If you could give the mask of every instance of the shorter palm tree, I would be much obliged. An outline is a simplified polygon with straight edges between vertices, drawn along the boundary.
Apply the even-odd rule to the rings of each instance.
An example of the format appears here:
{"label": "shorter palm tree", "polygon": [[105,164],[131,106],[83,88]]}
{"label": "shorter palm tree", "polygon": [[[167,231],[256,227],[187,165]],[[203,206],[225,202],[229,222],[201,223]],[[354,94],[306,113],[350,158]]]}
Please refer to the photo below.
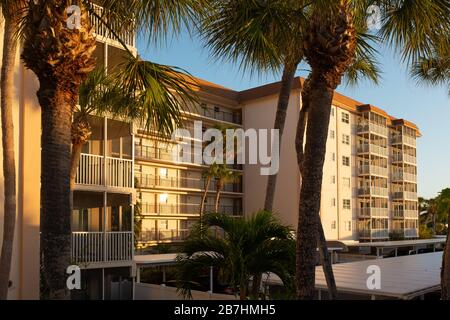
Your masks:
{"label": "shorter palm tree", "polygon": [[222,164],[217,167],[215,171],[216,177],[216,191],[215,208],[215,212],[217,213],[219,212],[219,208],[221,193],[223,189],[225,184],[230,183],[234,183],[238,181],[239,181],[241,174],[240,172],[234,171],[228,168],[226,164]]}
{"label": "shorter palm tree", "polygon": [[205,204],[208,192],[212,181],[217,175],[218,168],[219,166],[215,163],[213,163],[213,164],[203,171],[202,176],[205,182],[204,187],[204,192],[202,196],[202,201],[200,207],[200,219],[201,221],[204,212]]}
{"label": "shorter palm tree", "polygon": [[[192,298],[191,290],[199,284],[195,279],[198,275],[212,267],[216,269],[222,280],[230,285],[237,296],[238,292],[241,300],[247,298],[250,279],[261,279],[261,274],[271,272],[280,277],[287,289],[293,289],[293,276],[295,272],[295,244],[289,227],[282,225],[271,212],[261,211],[252,216],[235,218],[225,214],[204,214],[203,226],[197,225],[192,231],[190,236],[183,246],[182,251],[186,253],[179,256],[177,267],[177,281],[180,292],[186,297]],[[253,281],[252,293],[259,293],[260,281]],[[210,229],[219,228],[223,230],[223,236],[218,237]]]}

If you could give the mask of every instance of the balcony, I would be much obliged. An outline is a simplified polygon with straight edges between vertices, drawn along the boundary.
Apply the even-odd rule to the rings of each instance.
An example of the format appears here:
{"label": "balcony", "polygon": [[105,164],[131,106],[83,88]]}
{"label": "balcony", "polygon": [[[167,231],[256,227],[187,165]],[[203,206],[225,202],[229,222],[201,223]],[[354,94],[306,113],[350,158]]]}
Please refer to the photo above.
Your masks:
{"label": "balcony", "polygon": [[367,123],[369,124],[362,124],[357,126],[357,133],[359,134],[370,133],[374,133],[381,136],[386,137],[388,137],[389,131],[389,129],[387,127],[381,126],[377,124],[371,123]]}
{"label": "balcony", "polygon": [[376,187],[361,187],[363,188],[359,188],[358,193],[359,196],[373,196],[384,197],[388,197],[389,191],[388,193],[388,188]]}
{"label": "balcony", "polygon": [[416,229],[405,229],[404,232],[405,237],[408,238],[417,238],[419,237],[418,230]]}
{"label": "balcony", "polygon": [[388,150],[386,147],[382,147],[377,145],[371,144],[363,144],[359,146],[358,147],[358,153],[361,154],[371,153],[372,154],[387,158],[389,154]]}
{"label": "balcony", "polygon": [[413,183],[417,183],[417,176],[416,174],[408,173],[400,171],[396,171],[398,172],[394,172],[392,176],[392,180],[395,182],[400,182],[405,181]]}
{"label": "balcony", "polygon": [[[142,188],[163,188],[184,189],[188,189],[205,190],[205,183],[204,179],[199,178],[171,177],[162,177],[151,175],[142,174],[137,176],[138,182],[138,186]],[[223,185],[222,192],[231,192],[238,193],[242,192],[241,189],[241,184],[237,183],[228,183]],[[209,191],[216,191],[216,181],[212,180],[209,186]]]}
{"label": "balcony", "polygon": [[138,242],[178,242],[186,240],[189,235],[190,231],[189,229],[172,229],[170,230],[163,230],[155,231],[157,230],[146,231],[142,231]]}
{"label": "balcony", "polygon": [[90,186],[112,187],[117,188],[133,188],[133,161],[131,160],[108,157],[88,154],[81,154],[75,183],[79,185]]}
{"label": "balcony", "polygon": [[214,108],[204,107],[199,106],[199,107],[183,111],[188,115],[199,115],[199,116],[226,122],[235,124],[240,125],[242,124],[242,118],[241,113],[237,112],[218,110]]}
{"label": "balcony", "polygon": [[406,154],[401,154],[401,153],[399,154],[394,154],[392,160],[393,163],[403,162],[415,165],[417,164],[417,158],[414,156]]}
{"label": "balcony", "polygon": [[[90,16],[91,23],[94,30],[94,34],[98,41],[105,42],[114,45],[118,47],[122,47],[122,46],[116,37],[108,30],[97,16],[102,17],[103,21],[107,19],[104,16],[105,9],[100,6],[90,2],[91,9],[95,12],[96,16],[92,14]],[[123,31],[122,22],[118,21],[109,21],[108,24],[116,31],[120,38],[125,44],[133,49],[136,47],[136,41],[135,32]]]}
{"label": "balcony", "polygon": [[388,177],[389,173],[388,172],[388,168],[381,167],[372,165],[364,165],[360,167],[359,168],[359,175],[374,175],[384,177]]}
{"label": "balcony", "polygon": [[372,229],[370,230],[360,230],[359,233],[359,237],[365,239],[388,239],[389,237],[389,230],[387,229]]}
{"label": "balcony", "polygon": [[[173,204],[158,204],[142,203],[142,213],[147,215],[168,216],[166,215],[181,216],[198,216],[200,209],[200,204],[187,204],[183,203]],[[230,206],[220,205],[219,210],[220,213],[228,214],[233,216],[237,216],[241,215],[241,211],[238,207],[234,206]],[[205,205],[204,212],[215,212],[215,205]]]}
{"label": "balcony", "polygon": [[117,262],[125,262],[132,261],[133,253],[133,232],[72,232],[72,261],[76,263],[94,263]]}
{"label": "balcony", "polygon": [[369,207],[365,208],[360,208],[359,211],[359,216],[362,218],[380,217],[384,218],[388,218],[389,216],[389,210],[386,208],[372,208]]}
{"label": "balcony", "polygon": [[417,210],[394,210],[392,213],[394,219],[400,219],[411,218],[418,219],[418,215],[419,215]]}
{"label": "balcony", "polygon": [[417,201],[418,199],[418,197],[417,192],[399,191],[401,192],[393,192],[393,194],[392,195],[394,200],[402,200]]}
{"label": "balcony", "polygon": [[391,139],[391,143],[394,145],[403,144],[408,145],[412,147],[416,147],[417,143],[417,142],[416,138],[411,137],[404,135],[393,135]]}

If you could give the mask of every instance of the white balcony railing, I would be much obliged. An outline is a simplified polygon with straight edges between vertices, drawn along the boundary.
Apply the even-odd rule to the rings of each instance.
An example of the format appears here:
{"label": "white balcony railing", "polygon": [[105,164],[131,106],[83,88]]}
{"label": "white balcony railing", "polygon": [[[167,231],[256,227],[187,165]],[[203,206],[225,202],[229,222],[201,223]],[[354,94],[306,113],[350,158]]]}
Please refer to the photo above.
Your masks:
{"label": "white balcony railing", "polygon": [[119,36],[122,41],[128,46],[135,48],[136,46],[136,41],[135,32],[127,31],[129,30],[123,31],[122,21],[108,21],[104,14],[104,8],[100,6],[93,3],[90,3],[91,8],[97,16],[90,14],[90,18],[92,26],[94,29],[94,35],[100,38],[100,40],[107,39],[116,42],[119,47],[120,45],[117,39],[104,24],[101,20],[107,22],[111,27]]}
{"label": "white balcony railing", "polygon": [[417,201],[418,199],[418,197],[417,192],[400,191],[398,192],[393,192],[393,199],[404,200]]}
{"label": "white balcony railing", "polygon": [[389,210],[386,208],[372,208],[369,207],[365,208],[361,208],[359,209],[359,213],[360,217],[368,217],[366,218],[373,217],[389,217]]}
{"label": "white balcony railing", "polygon": [[112,262],[131,261],[133,249],[132,232],[72,232],[72,260],[76,263],[89,263]]}
{"label": "white balcony railing", "polygon": [[393,217],[399,219],[409,218],[413,218],[417,219],[419,214],[417,210],[394,210],[392,213]]}
{"label": "white balcony railing", "polygon": [[416,138],[411,137],[404,135],[393,135],[391,139],[392,144],[405,144],[416,148],[417,142]]}
{"label": "white balcony railing", "polygon": [[389,153],[387,148],[372,144],[363,144],[358,146],[358,153],[369,153],[377,155],[384,157],[388,157],[388,155]]}
{"label": "white balcony railing", "polygon": [[368,165],[364,165],[359,168],[359,174],[362,175],[366,175],[370,174],[384,177],[388,177],[388,168],[379,167],[379,166]]}
{"label": "white balcony railing", "polygon": [[371,123],[366,123],[368,124],[363,124],[358,126],[358,133],[374,133],[382,136],[387,137],[389,133],[389,129],[388,128],[377,124]]}
{"label": "white balcony railing", "polygon": [[370,239],[368,238],[377,239],[385,239],[389,238],[389,230],[387,229],[373,229],[369,230],[360,230],[359,233],[359,237],[361,238]]}
{"label": "white balcony railing", "polygon": [[372,195],[370,196],[388,197],[389,191],[388,193],[388,188],[376,187],[361,187],[363,188],[359,188],[358,194],[361,196],[367,196]]}
{"label": "white balcony railing", "polygon": [[394,154],[393,157],[393,162],[404,162],[412,164],[417,164],[417,158],[414,156],[406,154],[401,154],[401,153],[399,154]]}
{"label": "white balcony railing", "polygon": [[125,188],[133,188],[133,161],[131,160],[115,158],[86,154],[81,154],[79,165],[76,178],[76,184],[94,186],[103,186]]}
{"label": "white balcony railing", "polygon": [[189,235],[190,229],[171,229],[169,230],[161,230],[157,231],[155,230],[145,231],[141,232],[139,240],[141,242],[177,242],[186,240]]}
{"label": "white balcony railing", "polygon": [[395,181],[404,181],[413,182],[417,182],[417,175],[410,173],[403,172],[401,171],[396,171],[398,172],[394,172],[392,178]]}
{"label": "white balcony railing", "polygon": [[410,238],[415,238],[419,236],[418,231],[417,229],[405,229],[404,232],[405,237]]}

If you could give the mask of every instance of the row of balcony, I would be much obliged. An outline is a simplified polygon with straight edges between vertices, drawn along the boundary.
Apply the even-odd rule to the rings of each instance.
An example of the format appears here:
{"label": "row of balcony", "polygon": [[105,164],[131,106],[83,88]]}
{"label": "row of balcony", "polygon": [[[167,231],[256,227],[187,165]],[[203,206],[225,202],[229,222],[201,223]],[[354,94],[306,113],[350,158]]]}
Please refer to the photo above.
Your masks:
{"label": "row of balcony", "polygon": [[372,165],[364,165],[359,167],[359,175],[368,175],[368,174],[380,176],[384,177],[388,177],[389,176],[389,172],[388,168]]}
{"label": "row of balcony", "polygon": [[[359,238],[362,239],[366,240],[370,239],[375,240],[389,239],[390,235],[390,230],[388,229],[373,229],[369,230],[360,230],[359,233]],[[399,230],[391,230],[392,233],[397,235],[401,235],[405,237],[406,238],[416,238],[420,235],[419,234],[417,229],[403,229]]]}
{"label": "row of balcony", "polygon": [[123,262],[132,261],[133,253],[133,232],[72,232],[72,250],[71,254],[73,263],[93,263],[116,262]]}
{"label": "row of balcony", "polygon": [[[177,158],[171,150],[164,149],[150,146],[146,146],[136,145],[135,150],[135,154],[136,158],[147,160],[160,160],[170,162],[177,162]],[[238,164],[231,164],[226,167],[236,170],[242,170],[243,166]],[[195,153],[191,153],[191,159],[187,159],[190,161],[185,162],[181,162],[184,164],[194,164],[194,159]],[[203,158],[201,153],[200,155],[202,159]],[[178,160],[183,160],[182,158]],[[206,163],[201,163],[204,165]]]}
{"label": "row of balcony", "polygon": [[392,160],[393,163],[403,162],[415,165],[417,164],[417,157],[412,155],[402,153],[398,153],[393,155]]}
{"label": "row of balcony", "polygon": [[[358,195],[361,196],[375,196],[387,198],[389,197],[389,190],[388,188],[378,187],[362,187],[358,189]],[[392,199],[397,200],[404,200],[417,201],[418,197],[418,196],[417,192],[405,191],[399,191],[397,192],[391,192],[392,196]]]}
{"label": "row of balcony", "polygon": [[392,176],[392,180],[396,182],[401,181],[405,181],[415,183],[417,183],[417,176],[416,174],[400,171],[395,171]]}
{"label": "row of balcony", "polygon": [[225,111],[219,109],[221,108],[213,107],[198,106],[198,107],[192,109],[184,111],[188,114],[195,114],[200,116],[217,120],[231,123],[241,125],[242,123],[242,117],[239,112]]}
{"label": "row of balcony", "polygon": [[386,157],[386,159],[389,155],[389,151],[388,148],[372,144],[365,143],[358,146],[358,153],[361,154],[369,153],[377,155],[382,157]]}
{"label": "row of balcony", "polygon": [[[173,177],[162,177],[149,174],[137,174],[138,187],[143,188],[154,188],[158,187],[163,188],[188,189],[205,190],[205,183],[204,179],[199,178]],[[242,188],[240,183],[227,183],[223,185],[223,186],[221,191],[238,193],[242,192]],[[208,191],[215,191],[217,186],[217,181],[211,180]]]}
{"label": "row of balcony", "polygon": [[[161,216],[172,215],[176,216],[191,215],[198,216],[200,209],[200,204],[190,204],[186,203],[170,204],[160,204],[142,203],[142,214],[147,215],[154,215]],[[237,216],[241,215],[241,211],[237,206],[233,206],[219,205],[218,212],[230,215]],[[215,205],[205,204],[204,208],[204,212],[215,212]]]}
{"label": "row of balcony", "polygon": [[138,240],[140,242],[180,242],[186,240],[189,235],[190,231],[189,229],[172,229],[168,230],[160,230],[142,231]]}
{"label": "row of balcony", "polygon": [[386,137],[388,137],[389,133],[389,131],[388,127],[383,126],[373,123],[364,123],[366,124],[361,124],[357,126],[357,134],[374,133]]}
{"label": "row of balcony", "polygon": [[[365,208],[360,208],[359,211],[359,217],[362,218],[371,218],[371,217],[375,218],[379,217],[380,218],[389,218],[389,212],[390,212],[388,208],[367,207]],[[418,211],[416,210],[395,210],[391,212],[394,219],[403,219],[405,218],[418,219]]]}

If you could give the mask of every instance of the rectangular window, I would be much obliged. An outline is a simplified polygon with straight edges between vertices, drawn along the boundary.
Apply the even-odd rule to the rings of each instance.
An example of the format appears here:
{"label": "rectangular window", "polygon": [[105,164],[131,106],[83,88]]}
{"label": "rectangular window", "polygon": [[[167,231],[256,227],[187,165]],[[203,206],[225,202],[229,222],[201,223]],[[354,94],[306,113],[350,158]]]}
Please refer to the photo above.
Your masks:
{"label": "rectangular window", "polygon": [[350,157],[343,156],[342,160],[342,164],[345,166],[350,166]]}
{"label": "rectangular window", "polygon": [[351,221],[347,221],[346,226],[347,224],[347,231],[352,231],[352,222]]}
{"label": "rectangular window", "polygon": [[336,206],[336,200],[337,199],[333,198],[331,200],[331,206],[334,207]]}
{"label": "rectangular window", "polygon": [[348,145],[350,145],[350,136],[345,134],[344,133],[342,139],[343,144]]}
{"label": "rectangular window", "polygon": [[331,184],[335,184],[336,182],[336,176],[333,175],[331,178]]}
{"label": "rectangular window", "polygon": [[336,228],[336,221],[333,221],[331,225],[331,229],[335,230]]}
{"label": "rectangular window", "polygon": [[343,112],[342,115],[342,122],[348,124],[350,123],[350,118],[349,113],[347,113]]}
{"label": "rectangular window", "polygon": [[335,110],[333,106],[331,109],[331,116],[334,117],[335,115]]}
{"label": "rectangular window", "polygon": [[351,179],[349,178],[345,178],[344,176],[343,181],[343,186],[349,188],[351,187]]}
{"label": "rectangular window", "polygon": [[352,209],[351,208],[351,200],[349,199],[344,199],[343,202],[343,209],[348,210]]}
{"label": "rectangular window", "polygon": [[331,154],[331,159],[333,162],[336,161],[336,154],[334,153]]}
{"label": "rectangular window", "polygon": [[335,131],[334,130],[330,130],[330,139],[335,139]]}

